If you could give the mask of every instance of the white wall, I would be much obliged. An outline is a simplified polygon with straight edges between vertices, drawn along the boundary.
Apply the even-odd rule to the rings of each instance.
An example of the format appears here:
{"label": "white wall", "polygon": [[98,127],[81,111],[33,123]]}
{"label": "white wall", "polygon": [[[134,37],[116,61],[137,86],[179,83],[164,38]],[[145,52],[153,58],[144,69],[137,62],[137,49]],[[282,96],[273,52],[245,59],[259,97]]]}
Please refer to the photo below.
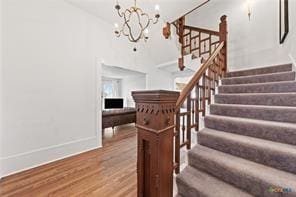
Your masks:
{"label": "white wall", "polygon": [[[170,74],[165,73],[159,74],[158,70],[149,65],[156,65],[146,52],[144,47],[139,47],[137,54],[132,51],[133,46],[125,39],[117,39],[113,34],[113,26],[61,0],[2,0],[3,4],[2,14],[3,18],[3,46],[3,71],[1,75],[3,94],[2,98],[3,110],[3,121],[1,141],[1,147],[2,171],[0,176],[4,176],[45,163],[101,146],[101,132],[97,113],[101,112],[100,65],[101,60],[110,65],[116,65],[148,73],[152,76],[147,81],[151,88],[166,88],[164,82],[170,85]],[[156,84],[157,79],[161,85]]]}
{"label": "white wall", "polygon": [[133,91],[141,90],[145,90],[146,88],[146,77],[145,75],[141,76],[137,75],[138,76],[129,76],[122,78],[122,96],[124,99],[126,108],[127,107],[135,107],[135,103],[134,102],[131,93]]}
{"label": "white wall", "polygon": [[3,148],[3,138],[2,134],[3,130],[2,123],[2,12],[3,14],[2,5],[2,1],[0,1],[0,178],[3,173],[2,166]]}
{"label": "white wall", "polygon": [[174,80],[173,76],[169,73],[161,70],[160,69],[156,69],[152,71],[154,72],[150,72],[147,74],[146,81],[147,79],[146,85],[147,89],[164,90],[173,90],[173,84]]}
{"label": "white wall", "polygon": [[[208,4],[200,9],[190,16],[187,22],[191,25],[218,30],[219,18],[225,13],[227,16],[229,31],[228,37],[229,39],[229,66],[230,70],[244,69],[253,67],[284,63],[291,62],[287,54],[279,44],[279,27],[278,0],[252,0],[253,4],[251,10],[252,14],[250,22],[248,19],[246,4],[246,0],[211,0]],[[291,8],[294,12],[295,8]],[[289,1],[294,4],[294,1]]]}
{"label": "white wall", "polygon": [[289,56],[291,60],[291,61],[294,65],[296,68],[296,44],[295,46],[296,40],[296,11],[295,13],[296,7],[296,1],[294,0],[290,0],[289,3],[289,32],[285,41],[283,45],[282,46],[286,52]]}

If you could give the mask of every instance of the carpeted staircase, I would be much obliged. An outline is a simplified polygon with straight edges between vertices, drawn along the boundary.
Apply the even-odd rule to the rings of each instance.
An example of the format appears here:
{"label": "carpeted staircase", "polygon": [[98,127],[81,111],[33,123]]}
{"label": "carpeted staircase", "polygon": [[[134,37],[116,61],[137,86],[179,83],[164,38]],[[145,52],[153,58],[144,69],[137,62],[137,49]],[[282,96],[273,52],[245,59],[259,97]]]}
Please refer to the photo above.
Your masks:
{"label": "carpeted staircase", "polygon": [[212,196],[217,197],[234,197],[257,196],[263,197],[284,196],[296,196],[296,87],[295,74],[292,70],[292,64],[276,66],[228,73],[222,81],[222,85],[218,88],[219,94],[215,96],[215,104],[210,105],[210,115],[205,117],[205,128],[198,132],[198,144],[189,152],[188,159],[189,164],[177,177],[178,195],[184,197]]}

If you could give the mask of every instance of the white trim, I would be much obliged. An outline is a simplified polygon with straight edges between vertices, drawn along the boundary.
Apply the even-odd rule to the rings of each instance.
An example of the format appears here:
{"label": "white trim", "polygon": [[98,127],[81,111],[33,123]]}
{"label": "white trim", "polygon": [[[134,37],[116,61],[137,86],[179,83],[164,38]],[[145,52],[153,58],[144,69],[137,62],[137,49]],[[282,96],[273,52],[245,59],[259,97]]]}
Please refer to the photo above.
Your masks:
{"label": "white trim", "polygon": [[292,63],[294,67],[295,70],[296,68],[296,61],[292,55],[293,54],[290,54],[288,55],[291,60]]}
{"label": "white trim", "polygon": [[30,151],[23,153],[17,154],[10,156],[1,158],[2,168],[3,177],[11,175],[19,172],[37,167],[43,165],[59,160],[75,155],[91,150],[99,148],[97,145],[97,136],[92,136],[94,137],[90,137],[74,141],[69,142],[62,144],[51,146]]}
{"label": "white trim", "polygon": [[96,59],[96,63],[95,82],[96,93],[95,114],[95,119],[96,117],[95,124],[96,124],[95,127],[96,131],[95,132],[97,139],[97,143],[98,147],[102,147],[102,107],[101,89],[102,83],[102,66],[104,63],[102,62],[104,61],[99,58]]}

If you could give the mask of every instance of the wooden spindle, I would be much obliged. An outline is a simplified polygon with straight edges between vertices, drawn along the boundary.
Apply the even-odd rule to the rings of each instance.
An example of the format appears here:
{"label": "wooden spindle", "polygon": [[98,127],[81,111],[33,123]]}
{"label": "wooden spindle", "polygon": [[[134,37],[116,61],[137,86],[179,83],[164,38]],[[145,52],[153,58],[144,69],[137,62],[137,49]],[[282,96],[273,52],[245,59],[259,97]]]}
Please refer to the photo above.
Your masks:
{"label": "wooden spindle", "polygon": [[176,113],[176,126],[175,133],[176,131],[175,140],[175,166],[176,164],[175,168],[175,172],[177,175],[180,171],[180,111],[179,109]]}
{"label": "wooden spindle", "polygon": [[186,128],[187,126],[186,132],[187,138],[186,136],[187,140],[186,138],[187,144],[187,150],[191,149],[191,94],[189,94],[187,98],[187,113],[188,111],[187,117],[187,121]]}

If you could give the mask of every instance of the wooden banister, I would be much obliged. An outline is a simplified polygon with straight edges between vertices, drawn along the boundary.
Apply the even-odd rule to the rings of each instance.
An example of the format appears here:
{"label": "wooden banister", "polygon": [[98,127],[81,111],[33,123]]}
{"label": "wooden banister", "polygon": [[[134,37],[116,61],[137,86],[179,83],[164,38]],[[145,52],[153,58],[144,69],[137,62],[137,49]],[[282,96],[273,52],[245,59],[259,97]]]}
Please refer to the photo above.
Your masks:
{"label": "wooden banister", "polygon": [[[184,16],[178,21],[177,28],[177,32],[180,37],[181,49],[181,65],[180,69],[184,68],[184,55],[191,54],[196,57],[200,57],[202,64],[190,81],[181,92],[165,91],[141,91],[131,92],[136,104],[137,117],[136,120],[136,126],[138,130],[138,160],[137,164],[138,176],[138,197],[172,197],[173,193],[173,169],[176,173],[180,173],[180,149],[183,147],[191,150],[191,130],[199,131],[200,115],[205,116],[207,110],[206,105],[211,103],[211,97],[214,93],[219,80],[223,77],[227,69],[227,27],[226,16],[222,16],[218,32],[195,27],[186,26]],[[167,37],[168,32],[164,32]]]}
{"label": "wooden banister", "polygon": [[185,30],[186,29],[189,29],[195,31],[201,32],[203,33],[210,34],[218,36],[220,36],[220,32],[219,31],[215,31],[207,29],[205,29],[197,27],[190,26],[184,25]]}
{"label": "wooden banister", "polygon": [[218,80],[223,77],[224,74],[227,70],[227,25],[226,16],[224,15],[220,18],[219,31],[216,31],[195,27],[185,25],[185,18],[181,19],[175,24],[181,45],[181,58],[179,58],[179,67],[181,71],[185,68],[184,61],[184,56],[188,54],[192,54],[192,57],[200,57],[202,64],[186,86],[182,90],[176,104],[176,114],[175,145],[175,154],[174,163],[175,173],[179,173],[180,169],[180,149],[185,146],[189,149],[191,148],[191,130],[199,131],[200,118],[200,114],[205,117],[207,108],[205,107],[212,102],[211,96],[215,93],[215,88],[218,84]]}
{"label": "wooden banister", "polygon": [[206,60],[206,61],[201,67],[194,75],[189,82],[184,88],[181,93],[180,96],[177,101],[176,105],[176,109],[180,109],[181,106],[184,102],[188,96],[189,92],[190,94],[191,92],[196,85],[199,80],[200,80],[204,73],[209,67],[212,63],[213,61],[221,51],[224,45],[224,42],[221,42],[209,59]]}

